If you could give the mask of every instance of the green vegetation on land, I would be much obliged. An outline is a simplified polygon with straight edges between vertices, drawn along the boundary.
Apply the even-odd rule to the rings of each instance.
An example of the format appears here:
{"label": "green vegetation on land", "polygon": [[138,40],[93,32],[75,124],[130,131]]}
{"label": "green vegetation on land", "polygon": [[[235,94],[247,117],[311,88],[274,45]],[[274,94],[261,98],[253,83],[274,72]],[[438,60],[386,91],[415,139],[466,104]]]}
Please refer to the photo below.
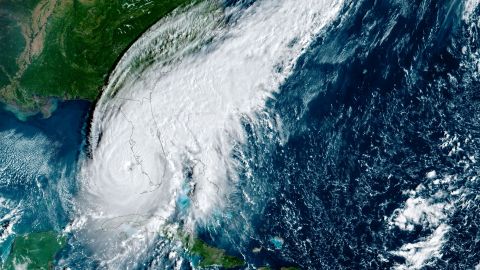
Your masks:
{"label": "green vegetation on land", "polygon": [[49,105],[49,98],[54,97],[65,99],[83,99],[92,100],[96,98],[110,71],[126,49],[149,27],[177,7],[188,4],[195,0],[24,0],[5,0],[0,2],[0,25],[6,26],[0,34],[0,101],[15,106],[25,112],[37,112]]}
{"label": "green vegetation on land", "polygon": [[10,254],[2,269],[6,269],[10,270],[17,269],[27,269],[44,270],[53,269],[53,263],[55,256],[61,248],[65,247],[66,241],[65,237],[59,235],[55,232],[41,232],[39,233],[32,233],[25,235],[16,237],[13,244]]}
{"label": "green vegetation on land", "polygon": [[200,257],[201,258],[198,266],[203,268],[208,267],[216,266],[228,269],[236,268],[244,265],[245,263],[242,259],[226,254],[225,250],[213,247],[209,245],[205,242],[200,239],[186,236],[185,240],[187,248],[189,252]]}

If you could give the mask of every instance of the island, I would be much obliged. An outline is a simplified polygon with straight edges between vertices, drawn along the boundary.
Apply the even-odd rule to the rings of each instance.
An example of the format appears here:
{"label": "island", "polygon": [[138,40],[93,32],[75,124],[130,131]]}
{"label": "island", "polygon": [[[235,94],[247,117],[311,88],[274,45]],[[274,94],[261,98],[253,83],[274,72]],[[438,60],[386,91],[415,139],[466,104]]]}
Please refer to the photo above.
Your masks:
{"label": "island", "polygon": [[242,266],[246,263],[243,260],[237,257],[226,254],[225,250],[210,246],[204,241],[197,237],[187,236],[184,239],[184,243],[188,251],[194,255],[200,257],[199,267],[204,268],[215,266],[220,267],[227,269],[237,268]]}

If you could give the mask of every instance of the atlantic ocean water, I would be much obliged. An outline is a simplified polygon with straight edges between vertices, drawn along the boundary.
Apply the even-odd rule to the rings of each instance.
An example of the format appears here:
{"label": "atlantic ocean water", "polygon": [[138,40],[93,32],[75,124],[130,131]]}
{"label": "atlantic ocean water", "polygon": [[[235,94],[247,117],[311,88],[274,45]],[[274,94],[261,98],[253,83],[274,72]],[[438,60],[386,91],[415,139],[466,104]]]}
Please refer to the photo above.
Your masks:
{"label": "atlantic ocean water", "polygon": [[[162,35],[162,29],[149,32],[143,42],[134,47],[117,69],[118,74],[96,110],[93,157],[84,168],[88,186],[91,180],[108,188],[91,190],[105,210],[124,216],[133,210],[120,204],[132,189],[142,194],[152,183],[152,177],[144,184],[128,185],[128,190],[112,193],[121,178],[108,164],[122,163],[135,173],[135,159],[139,165],[139,178],[149,175],[169,175],[169,185],[193,186],[182,199],[181,212],[170,201],[172,192],[157,190],[141,198],[143,202],[157,202],[154,218],[143,218],[150,213],[141,208],[142,220],[127,221],[136,225],[108,231],[123,236],[118,241],[123,253],[113,260],[106,258],[105,266],[126,265],[141,269],[166,268],[192,269],[197,267],[198,258],[192,257],[169,240],[149,238],[150,226],[168,226],[172,224],[193,234],[210,244],[246,261],[245,269],[293,267],[304,269],[475,269],[480,261],[478,191],[479,120],[478,99],[479,82],[478,19],[478,1],[363,1],[309,3],[318,8],[318,14],[312,18],[334,14],[325,26],[308,33],[295,31],[303,26],[290,22],[293,37],[286,48],[302,48],[301,55],[278,59],[265,57],[265,62],[249,61],[262,59],[256,47],[264,54],[275,49],[258,33],[270,27],[281,45],[285,27],[261,17],[263,12],[274,18],[276,10],[269,1],[227,1],[229,5],[242,7],[227,17],[225,31],[222,24],[207,25],[217,34],[202,45],[209,49],[198,52],[183,62],[172,56],[167,63],[161,58],[134,82],[121,83],[129,72],[129,61],[142,54],[142,47],[155,52],[154,38]],[[292,16],[309,11],[302,1],[296,10],[288,0],[276,4],[290,7],[280,14]],[[285,77],[278,86],[262,80],[261,74],[271,76]],[[122,144],[114,141],[125,126],[129,126]],[[274,62],[274,71],[260,72],[268,60]],[[99,215],[86,208],[86,219],[96,220]],[[256,91],[268,92],[264,107]],[[128,141],[134,160],[121,148]],[[97,253],[116,252],[118,248],[105,247]],[[235,102],[250,98],[251,108]],[[249,49],[235,51],[239,41]],[[143,161],[154,161],[163,171],[155,171],[155,166]],[[161,146],[155,158],[151,157],[158,142]],[[156,130],[154,137],[138,130]],[[298,46],[300,41],[309,40],[305,48]],[[286,63],[294,58],[293,70]],[[258,80],[258,84],[242,84]],[[141,239],[143,246],[134,246]]]}
{"label": "atlantic ocean water", "polygon": [[69,269],[198,269],[200,258],[190,252],[181,238],[186,233],[245,261],[244,269],[295,267],[301,269],[480,269],[480,180],[478,176],[480,148],[480,12],[479,1],[388,0],[324,1],[259,0],[255,1],[207,1],[176,12],[153,26],[130,48],[114,70],[90,118],[86,118],[90,104],[81,102],[63,102],[50,119],[33,118],[22,123],[6,112],[0,112],[1,205],[3,249],[7,248],[14,234],[37,230],[64,231],[69,237],[69,244],[58,256],[58,267]]}
{"label": "atlantic ocean water", "polygon": [[[237,149],[236,156],[244,166],[238,192],[231,199],[230,214],[217,217],[216,225],[201,227],[204,237],[244,256],[255,265],[270,265],[275,269],[285,266],[296,266],[304,269],[478,269],[480,260],[479,229],[480,215],[478,193],[480,186],[478,179],[479,130],[479,7],[472,1],[366,1],[346,2],[339,16],[300,58],[293,73],[269,102],[267,111],[259,117],[271,120],[262,125],[244,118],[244,126],[250,136],[247,144]],[[271,129],[272,120],[281,124],[280,132]]]}

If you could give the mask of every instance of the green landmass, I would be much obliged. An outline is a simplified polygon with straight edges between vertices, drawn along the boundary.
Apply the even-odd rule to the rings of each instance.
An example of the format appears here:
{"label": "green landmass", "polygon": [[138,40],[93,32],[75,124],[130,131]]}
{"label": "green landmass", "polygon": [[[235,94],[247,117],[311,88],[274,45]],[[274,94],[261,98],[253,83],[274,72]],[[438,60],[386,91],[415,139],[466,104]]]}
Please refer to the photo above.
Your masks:
{"label": "green landmass", "polygon": [[0,24],[2,28],[0,35],[0,101],[23,111],[35,113],[40,111],[46,114],[50,108],[52,97],[63,99],[78,99],[95,100],[106,79],[109,72],[126,49],[149,27],[177,7],[191,3],[196,0],[0,0]]}
{"label": "green landmass", "polygon": [[244,265],[245,263],[242,259],[226,254],[225,250],[213,247],[209,245],[201,239],[192,237],[186,236],[185,240],[188,251],[195,255],[199,256],[201,258],[198,266],[203,268],[215,266],[221,267],[226,269],[230,269],[239,267]]}
{"label": "green landmass", "polygon": [[66,241],[64,236],[60,236],[55,232],[51,231],[49,232],[30,233],[26,235],[18,236],[15,239],[10,254],[2,269],[10,270],[19,269],[44,270],[53,269],[53,264],[55,256],[61,248],[65,247]]}

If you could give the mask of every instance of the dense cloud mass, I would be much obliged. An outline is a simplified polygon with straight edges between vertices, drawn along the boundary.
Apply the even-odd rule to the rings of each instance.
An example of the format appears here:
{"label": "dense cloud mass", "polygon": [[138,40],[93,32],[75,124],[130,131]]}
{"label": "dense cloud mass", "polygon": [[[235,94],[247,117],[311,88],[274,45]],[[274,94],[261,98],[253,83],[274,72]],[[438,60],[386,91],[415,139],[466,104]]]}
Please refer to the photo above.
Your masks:
{"label": "dense cloud mass", "polygon": [[[335,18],[341,6],[341,1],[313,1],[260,1],[243,10],[238,5],[224,9],[208,1],[161,21],[134,45],[117,67],[94,113],[91,140],[91,158],[84,162],[81,174],[82,188],[79,199],[79,225],[92,238],[95,248],[107,250],[101,256],[113,257],[110,266],[121,263],[148,246],[162,225],[183,221],[191,230],[197,221],[207,219],[215,211],[220,211],[225,200],[238,178],[236,161],[231,157],[233,146],[244,143],[245,135],[241,122],[242,116],[254,119],[264,106],[265,102],[290,73],[301,53],[328,22]],[[153,62],[141,62],[150,55],[155,54]],[[187,209],[182,209],[181,200],[189,200]],[[241,12],[236,18],[228,20],[225,16]],[[108,246],[103,245],[105,236],[109,239]],[[176,50],[169,54],[172,45]]]}

